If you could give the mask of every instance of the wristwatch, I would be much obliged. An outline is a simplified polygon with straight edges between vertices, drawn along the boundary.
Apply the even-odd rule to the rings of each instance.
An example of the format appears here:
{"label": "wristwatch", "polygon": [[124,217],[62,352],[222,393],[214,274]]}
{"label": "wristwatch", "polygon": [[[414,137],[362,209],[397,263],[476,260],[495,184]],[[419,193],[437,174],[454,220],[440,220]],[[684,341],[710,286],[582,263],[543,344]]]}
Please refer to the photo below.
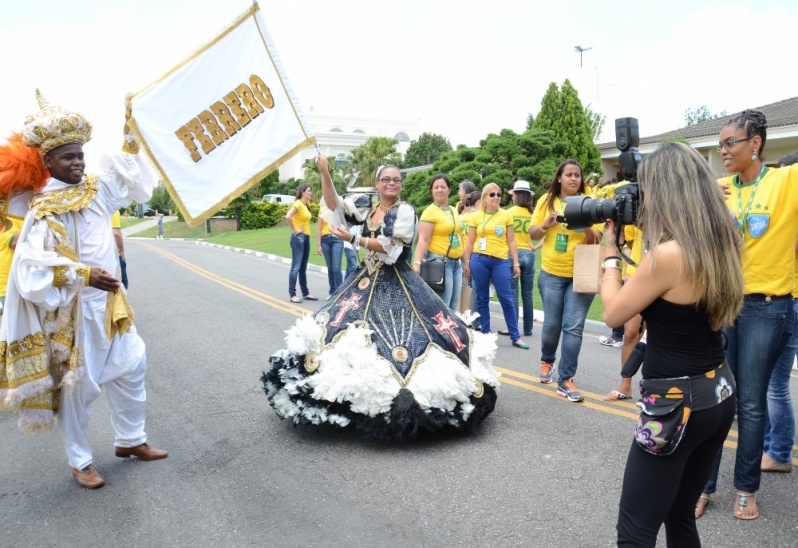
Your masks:
{"label": "wristwatch", "polygon": [[613,256],[605,258],[602,264],[602,273],[606,272],[607,269],[615,269],[622,270],[622,265],[620,257]]}

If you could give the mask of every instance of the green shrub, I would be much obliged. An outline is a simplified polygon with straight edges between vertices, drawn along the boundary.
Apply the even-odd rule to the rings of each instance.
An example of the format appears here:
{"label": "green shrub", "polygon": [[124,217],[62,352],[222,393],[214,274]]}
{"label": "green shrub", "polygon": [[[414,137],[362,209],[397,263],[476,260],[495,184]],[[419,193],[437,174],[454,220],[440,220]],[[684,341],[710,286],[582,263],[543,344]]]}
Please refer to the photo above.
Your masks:
{"label": "green shrub", "polygon": [[241,216],[241,226],[242,230],[269,228],[273,227],[279,223],[285,216],[290,206],[288,205],[282,205],[276,202],[253,202],[243,209]]}

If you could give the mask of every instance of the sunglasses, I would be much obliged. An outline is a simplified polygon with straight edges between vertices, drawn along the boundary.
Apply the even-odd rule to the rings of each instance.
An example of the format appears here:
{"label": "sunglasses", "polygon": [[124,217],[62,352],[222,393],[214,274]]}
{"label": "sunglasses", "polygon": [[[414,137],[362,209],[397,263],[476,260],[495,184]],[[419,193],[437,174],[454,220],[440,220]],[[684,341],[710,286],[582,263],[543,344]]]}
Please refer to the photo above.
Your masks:
{"label": "sunglasses", "polygon": [[499,192],[491,192],[486,195],[491,198],[497,197],[501,197],[503,193]]}

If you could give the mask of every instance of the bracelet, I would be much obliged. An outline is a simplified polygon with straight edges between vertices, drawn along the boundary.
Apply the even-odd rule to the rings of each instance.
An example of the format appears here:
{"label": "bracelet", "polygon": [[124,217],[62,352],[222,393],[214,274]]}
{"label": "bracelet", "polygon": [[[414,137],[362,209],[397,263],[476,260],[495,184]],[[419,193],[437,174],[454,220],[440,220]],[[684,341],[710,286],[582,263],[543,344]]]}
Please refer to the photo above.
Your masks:
{"label": "bracelet", "polygon": [[520,268],[520,264],[514,264],[514,268]]}
{"label": "bracelet", "polygon": [[355,242],[358,236],[356,235],[358,234],[351,234],[349,241],[350,244],[355,245]]}
{"label": "bracelet", "polygon": [[[359,241],[360,243],[360,247],[362,247],[366,249],[368,249],[368,239],[367,237],[363,237],[361,236]],[[365,239],[365,244],[363,243],[364,241]]]}
{"label": "bracelet", "polygon": [[413,264],[416,265],[421,265],[421,261],[414,261]]}

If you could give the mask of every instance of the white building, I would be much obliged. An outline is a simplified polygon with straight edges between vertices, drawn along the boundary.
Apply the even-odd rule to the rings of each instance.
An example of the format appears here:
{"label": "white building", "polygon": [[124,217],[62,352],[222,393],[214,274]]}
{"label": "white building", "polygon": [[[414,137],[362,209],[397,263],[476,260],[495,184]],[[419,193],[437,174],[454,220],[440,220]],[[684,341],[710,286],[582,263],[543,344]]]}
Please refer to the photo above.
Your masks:
{"label": "white building", "polygon": [[[328,157],[335,157],[336,166],[344,164],[353,149],[363,144],[370,137],[390,137],[398,140],[397,151],[405,155],[411,141],[419,138],[418,128],[421,120],[378,119],[347,116],[338,116],[320,115],[311,113],[304,116],[316,137],[321,153]],[[315,156],[315,148],[311,146],[299,152],[280,167],[279,176],[281,181],[303,177],[303,164]]]}

